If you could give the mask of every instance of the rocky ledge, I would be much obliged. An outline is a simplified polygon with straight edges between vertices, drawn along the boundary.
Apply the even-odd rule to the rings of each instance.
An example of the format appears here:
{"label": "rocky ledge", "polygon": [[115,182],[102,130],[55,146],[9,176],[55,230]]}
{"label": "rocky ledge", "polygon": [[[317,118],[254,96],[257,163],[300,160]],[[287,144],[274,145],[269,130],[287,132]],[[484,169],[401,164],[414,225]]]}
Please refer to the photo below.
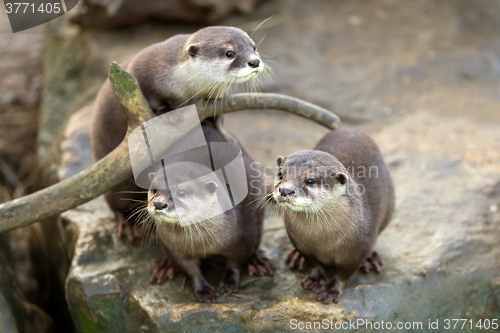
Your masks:
{"label": "rocky ledge", "polygon": [[[351,319],[366,319],[372,322],[421,322],[425,330],[429,320],[453,318],[482,319],[499,317],[500,311],[500,128],[480,127],[466,120],[443,120],[426,113],[417,113],[398,120],[373,136],[380,146],[393,174],[397,195],[397,207],[394,219],[378,240],[376,249],[384,259],[384,270],[379,274],[355,274],[339,304],[327,305],[315,302],[313,293],[302,290],[299,283],[305,273],[289,271],[283,260],[291,246],[279,218],[268,211],[262,249],[278,266],[274,277],[257,278],[244,276],[239,294],[219,297],[217,304],[201,304],[196,301],[189,284],[180,276],[160,286],[149,284],[148,268],[151,261],[162,257],[156,242],[131,245],[116,238],[116,222],[101,197],[62,215],[61,221],[68,239],[68,249],[73,259],[67,282],[67,298],[76,327],[82,332],[192,332],[207,331],[228,332],[289,331],[295,323],[326,320],[345,323]],[[208,261],[204,270],[214,285],[220,277],[220,264]],[[68,155],[71,151],[71,129],[65,145]],[[274,155],[263,163],[274,166]],[[88,140],[78,131],[78,140]],[[357,331],[370,331],[359,326]]]}

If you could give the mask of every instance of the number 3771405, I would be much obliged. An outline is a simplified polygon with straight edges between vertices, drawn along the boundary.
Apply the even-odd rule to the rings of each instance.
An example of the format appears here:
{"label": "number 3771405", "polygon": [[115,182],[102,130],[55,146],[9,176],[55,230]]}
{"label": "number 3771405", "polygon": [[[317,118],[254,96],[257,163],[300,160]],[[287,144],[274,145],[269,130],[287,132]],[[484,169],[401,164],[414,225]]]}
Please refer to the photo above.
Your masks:
{"label": "number 3771405", "polygon": [[32,3],[6,3],[6,10],[8,14],[14,13],[27,14],[32,13],[30,14],[41,13],[60,13],[62,9],[60,3],[41,3],[40,5]]}

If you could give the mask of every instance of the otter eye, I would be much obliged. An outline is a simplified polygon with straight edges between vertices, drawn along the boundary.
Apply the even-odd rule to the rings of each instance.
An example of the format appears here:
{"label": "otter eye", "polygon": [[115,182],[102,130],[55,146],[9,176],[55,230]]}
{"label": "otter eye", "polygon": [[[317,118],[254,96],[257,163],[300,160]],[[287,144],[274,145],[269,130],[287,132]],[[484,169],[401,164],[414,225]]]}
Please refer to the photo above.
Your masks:
{"label": "otter eye", "polygon": [[256,46],[253,46],[253,50],[256,51]]}
{"label": "otter eye", "polygon": [[307,186],[311,186],[315,184],[315,180],[313,179],[307,179],[305,182]]}
{"label": "otter eye", "polygon": [[157,189],[154,188],[151,190],[153,194],[154,196],[157,192]]}
{"label": "otter eye", "polygon": [[284,179],[283,178],[283,173],[280,171],[277,175],[280,180]]}
{"label": "otter eye", "polygon": [[225,55],[226,55],[227,58],[233,58],[235,54],[233,51],[227,51]]}
{"label": "otter eye", "polygon": [[188,193],[184,190],[182,190],[177,193],[180,198],[182,198],[186,196],[187,194]]}

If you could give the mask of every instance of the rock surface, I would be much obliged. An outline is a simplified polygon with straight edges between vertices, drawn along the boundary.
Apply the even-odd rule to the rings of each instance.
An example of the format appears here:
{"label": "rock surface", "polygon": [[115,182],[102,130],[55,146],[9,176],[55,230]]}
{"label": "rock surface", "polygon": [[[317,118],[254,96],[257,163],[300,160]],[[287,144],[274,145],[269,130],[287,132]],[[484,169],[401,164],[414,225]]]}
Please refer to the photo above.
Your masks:
{"label": "rock surface", "polygon": [[[486,131],[468,120],[443,120],[426,113],[417,113],[398,120],[373,136],[380,146],[393,174],[397,195],[397,207],[394,219],[378,240],[376,249],[383,257],[386,266],[380,275],[355,274],[339,305],[325,305],[314,301],[314,294],[302,290],[299,284],[305,273],[289,271],[282,259],[291,247],[279,217],[267,212],[264,238],[261,246],[265,253],[277,263],[277,274],[273,277],[259,278],[244,276],[239,294],[232,296],[220,296],[218,304],[198,304],[188,283],[184,284],[182,276],[161,286],[149,284],[147,271],[150,262],[162,256],[155,242],[132,246],[116,239],[116,222],[101,197],[61,216],[72,243],[68,246],[74,255],[67,283],[67,298],[75,324],[80,332],[173,332],[211,330],[225,332],[248,331],[289,331],[291,318],[305,322],[326,319],[336,322],[362,318],[371,321],[422,322],[426,329],[429,319],[464,318],[475,320],[498,317],[500,310],[499,285],[500,271],[500,210],[500,132],[498,127]],[[317,135],[318,127],[290,115],[276,114],[282,121],[302,124],[303,134]],[[210,261],[204,269],[213,285],[219,278],[220,264]],[[261,141],[262,150],[270,152],[269,157],[263,159],[264,165],[273,165],[275,144]],[[299,141],[286,149],[310,148],[309,141]],[[233,116],[246,118],[249,114],[244,112]],[[366,331],[362,326],[356,331]],[[278,137],[281,130],[274,130]]]}

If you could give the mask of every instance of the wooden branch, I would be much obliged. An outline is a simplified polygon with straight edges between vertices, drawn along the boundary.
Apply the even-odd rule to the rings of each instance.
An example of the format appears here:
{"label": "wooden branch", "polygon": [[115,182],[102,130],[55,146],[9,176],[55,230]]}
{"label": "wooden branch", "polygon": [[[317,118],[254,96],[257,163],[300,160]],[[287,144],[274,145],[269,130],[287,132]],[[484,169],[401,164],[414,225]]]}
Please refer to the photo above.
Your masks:
{"label": "wooden branch", "polygon": [[[128,148],[128,135],[135,127],[155,117],[143,95],[135,78],[121,68],[114,62],[111,67],[109,76],[116,96],[122,106],[128,125],[127,135],[119,146],[109,154],[85,170],[71,177],[49,187],[28,195],[0,205],[0,233],[27,226],[33,223],[76,207],[93,199],[104,193],[111,188],[127,179],[132,173]],[[212,116],[247,109],[274,109],[286,111],[307,118],[331,129],[336,128],[340,121],[336,115],[326,110],[301,100],[278,94],[269,94],[253,93],[231,95],[217,105],[213,102],[209,102],[198,108],[202,120]]]}

